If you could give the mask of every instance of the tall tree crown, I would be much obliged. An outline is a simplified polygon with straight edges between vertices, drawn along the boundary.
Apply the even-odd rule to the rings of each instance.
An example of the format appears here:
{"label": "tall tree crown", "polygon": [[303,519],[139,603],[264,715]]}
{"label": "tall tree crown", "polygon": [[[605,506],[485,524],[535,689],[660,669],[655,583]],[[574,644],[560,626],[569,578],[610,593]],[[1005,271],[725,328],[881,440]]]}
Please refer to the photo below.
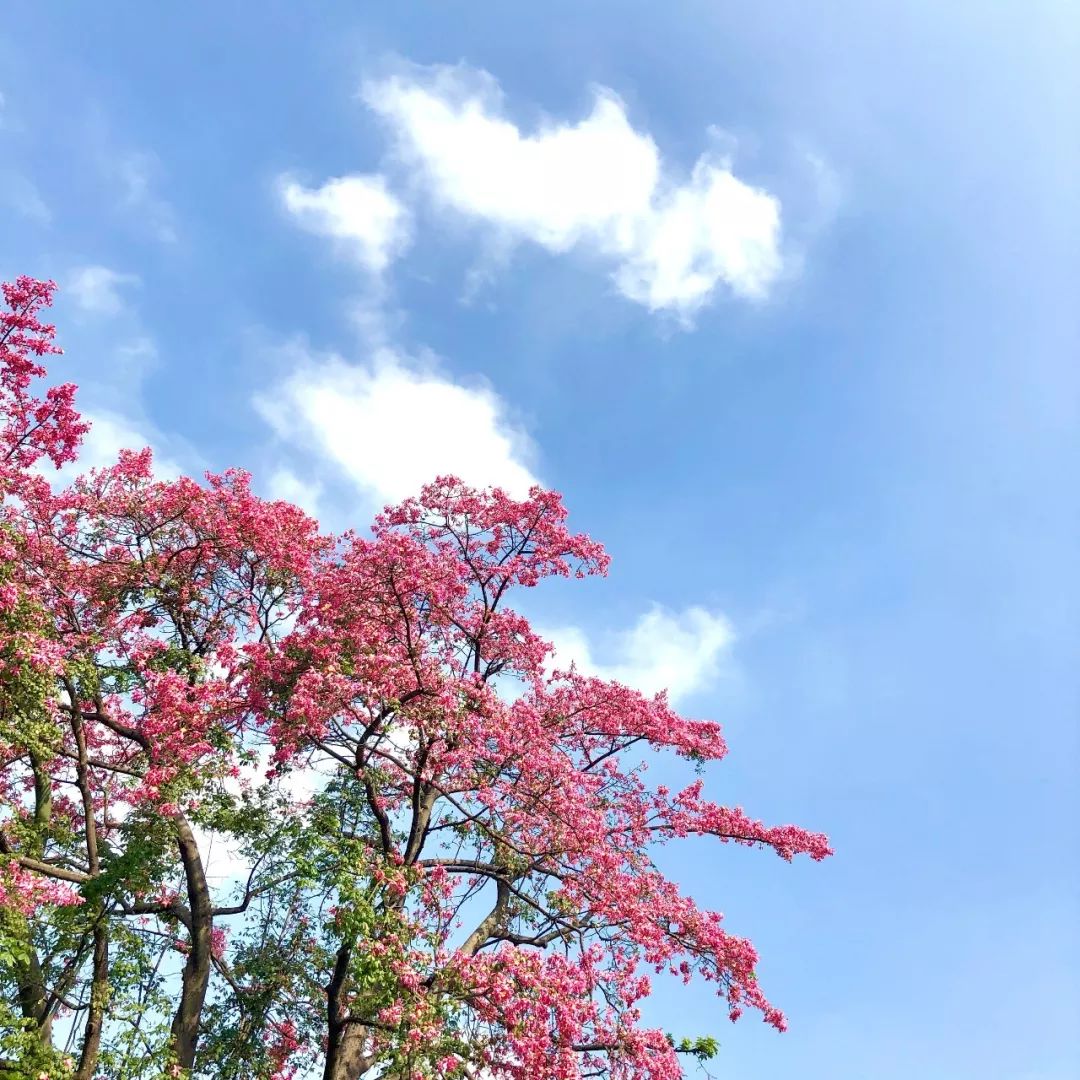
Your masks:
{"label": "tall tree crown", "polygon": [[[642,757],[671,752],[697,768],[727,753],[719,724],[681,717],[666,699],[573,670],[553,670],[552,650],[512,603],[547,578],[605,574],[609,559],[598,542],[570,530],[560,496],[535,487],[523,500],[441,476],[411,499],[378,515],[369,534],[325,535],[300,508],[255,496],[247,473],[156,480],[149,451],[124,451],[116,463],[54,488],[44,468],[72,462],[85,429],[69,384],[34,395],[54,334],[40,319],[54,286],[24,278],[2,288],[7,306],[0,323],[0,1077],[95,1077],[452,1078],[674,1080],[686,1060],[715,1050],[711,1038],[678,1040],[642,1018],[653,974],[711,983],[734,1020],[748,1007],[782,1030],[785,1019],[758,987],[755,949],[691,900],[653,864],[655,846],[694,836],[821,860],[831,852],[825,837],[792,825],[770,826],[705,798],[702,776],[675,790],[649,783]],[[219,850],[229,853],[223,881],[208,870]]]}

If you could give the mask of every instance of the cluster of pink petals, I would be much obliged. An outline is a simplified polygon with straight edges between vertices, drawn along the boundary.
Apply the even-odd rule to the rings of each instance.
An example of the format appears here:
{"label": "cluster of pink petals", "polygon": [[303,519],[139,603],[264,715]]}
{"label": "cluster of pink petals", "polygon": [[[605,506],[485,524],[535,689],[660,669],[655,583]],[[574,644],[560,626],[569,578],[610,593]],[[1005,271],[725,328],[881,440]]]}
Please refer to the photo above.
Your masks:
{"label": "cluster of pink petals", "polygon": [[16,862],[12,861],[0,866],[0,907],[24,915],[32,915],[41,905],[68,906],[83,904],[83,898],[71,885],[25,869]]}

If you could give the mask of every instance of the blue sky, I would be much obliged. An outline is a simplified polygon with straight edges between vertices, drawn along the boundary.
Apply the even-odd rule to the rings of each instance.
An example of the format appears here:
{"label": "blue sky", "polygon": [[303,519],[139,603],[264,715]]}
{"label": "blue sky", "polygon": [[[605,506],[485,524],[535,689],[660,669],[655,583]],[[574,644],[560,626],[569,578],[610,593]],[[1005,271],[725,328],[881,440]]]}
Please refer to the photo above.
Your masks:
{"label": "blue sky", "polygon": [[673,684],[683,710],[725,722],[732,756],[709,776],[710,792],[761,817],[827,830],[838,852],[828,864],[789,867],[762,854],[695,844],[663,857],[672,874],[761,948],[761,981],[792,1022],[782,1037],[749,1018],[731,1028],[706,991],[662,990],[655,1011],[673,1029],[720,1036],[719,1075],[745,1078],[1055,1080],[1076,1075],[1080,1060],[1077,614],[1078,445],[1079,19],[1066,3],[734,4],[558,3],[239,5],[42,6],[0,31],[0,272],[57,278],[64,367],[98,426],[87,452],[101,460],[124,444],[151,442],[166,469],[251,468],[262,491],[303,499],[332,527],[366,524],[374,505],[440,468],[516,485],[534,477],[564,492],[575,523],[606,542],[615,560],[609,579],[530,596],[530,611],[571,656],[624,678]]}

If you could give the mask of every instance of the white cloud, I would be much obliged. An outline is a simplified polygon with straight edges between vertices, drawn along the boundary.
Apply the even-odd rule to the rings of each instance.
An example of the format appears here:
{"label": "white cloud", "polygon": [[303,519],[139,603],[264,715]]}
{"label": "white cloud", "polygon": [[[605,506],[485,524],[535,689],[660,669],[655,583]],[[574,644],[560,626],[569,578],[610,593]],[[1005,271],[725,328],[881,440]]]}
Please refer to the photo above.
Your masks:
{"label": "white cloud", "polygon": [[267,490],[270,499],[286,501],[300,507],[313,517],[318,517],[323,485],[316,481],[303,480],[288,467],[278,467],[269,477]]}
{"label": "white cloud", "polygon": [[68,464],[58,473],[50,467],[42,470],[51,478],[56,477],[59,483],[65,483],[90,469],[110,466],[116,463],[120,449],[140,450],[149,445],[154,453],[154,474],[159,479],[175,479],[184,471],[177,462],[160,450],[161,438],[130,418],[105,410],[83,410],[82,415],[92,426],[85,436],[76,461]]}
{"label": "white cloud", "polygon": [[351,175],[328,180],[320,187],[311,189],[287,178],[282,179],[280,188],[282,201],[287,209],[303,227],[316,234],[334,238],[348,255],[375,274],[381,273],[407,246],[409,241],[409,216],[403,204],[387,190],[385,179],[378,175]]}
{"label": "white cloud", "polygon": [[138,285],[139,279],[136,275],[118,272],[100,265],[92,265],[75,269],[66,283],[66,291],[83,311],[95,314],[113,316],[124,310],[125,304],[119,290],[122,285]]}
{"label": "white cloud", "polygon": [[711,153],[701,156],[686,179],[675,180],[650,136],[631,127],[623,102],[610,90],[598,88],[590,115],[575,123],[548,122],[527,133],[505,116],[501,91],[492,76],[462,68],[435,67],[366,84],[363,94],[369,106],[390,123],[399,153],[408,167],[417,171],[438,204],[493,226],[505,238],[530,240],[557,254],[581,247],[614,262],[613,280],[624,295],[654,311],[669,310],[685,320],[713,297],[721,284],[743,298],[763,298],[781,271],[779,202],[773,196],[734,177],[729,160]]}
{"label": "white cloud", "polygon": [[655,605],[629,629],[613,636],[606,651],[608,662],[600,662],[593,656],[593,646],[585,632],[578,627],[538,628],[537,632],[555,646],[554,666],[563,670],[574,663],[580,672],[618,681],[646,693],[668,690],[671,701],[675,703],[706,687],[718,677],[735,638],[731,624],[723,615],[695,606],[676,613]]}
{"label": "white cloud", "polygon": [[381,504],[414,495],[439,474],[455,474],[475,486],[496,485],[520,496],[536,481],[528,464],[534,452],[528,436],[508,418],[506,407],[496,393],[485,385],[469,387],[453,382],[429,365],[422,366],[387,349],[377,351],[370,364],[353,365],[336,356],[316,358],[300,351],[293,372],[269,394],[257,395],[255,405],[283,440],[304,445],[330,461],[348,477],[365,496]]}

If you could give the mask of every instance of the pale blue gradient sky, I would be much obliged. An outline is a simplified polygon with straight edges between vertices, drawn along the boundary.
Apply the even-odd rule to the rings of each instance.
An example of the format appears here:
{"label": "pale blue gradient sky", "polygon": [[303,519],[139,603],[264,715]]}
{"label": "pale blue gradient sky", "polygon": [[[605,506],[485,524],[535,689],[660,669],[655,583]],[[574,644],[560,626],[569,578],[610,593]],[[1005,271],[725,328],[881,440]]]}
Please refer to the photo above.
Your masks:
{"label": "pale blue gradient sky", "polygon": [[[650,605],[724,613],[737,635],[715,678],[699,680],[680,704],[726,723],[732,755],[709,775],[710,792],[771,821],[793,821],[829,832],[838,852],[829,864],[788,866],[766,855],[699,844],[663,856],[672,873],[762,950],[761,981],[792,1022],[782,1037],[750,1018],[731,1028],[706,990],[660,989],[655,1010],[671,1027],[722,1039],[716,1073],[745,1080],[1063,1080],[1080,1074],[1077,582],[1080,238],[1080,15],[1068,3],[570,4],[496,3],[128,6],[38,5],[0,30],[0,271],[68,280],[87,264],[133,275],[114,310],[80,311],[69,293],[56,307],[71,372],[92,408],[121,418],[186,469],[242,464],[264,477],[286,456],[324,484],[323,504],[333,524],[364,524],[364,503],[319,455],[277,443],[251,399],[288,374],[297,334],[360,363],[371,343],[349,313],[365,306],[400,350],[434,349],[446,378],[487,381],[534,443],[533,470],[566,496],[576,523],[607,543],[616,560],[609,580],[537,595],[533,609],[546,625],[576,625],[601,655]],[[718,294],[689,330],[620,296],[595,258],[518,246],[462,304],[486,241],[418,201],[413,244],[378,289],[287,218],[274,185],[284,171],[317,185],[329,176],[382,169],[389,139],[356,97],[361,81],[404,63],[465,63],[497,78],[514,121],[528,128],[542,115],[573,123],[589,111],[591,84],[612,88],[674,169],[690,170],[714,125],[734,140],[736,173],[781,199],[792,274],[760,305]]]}

